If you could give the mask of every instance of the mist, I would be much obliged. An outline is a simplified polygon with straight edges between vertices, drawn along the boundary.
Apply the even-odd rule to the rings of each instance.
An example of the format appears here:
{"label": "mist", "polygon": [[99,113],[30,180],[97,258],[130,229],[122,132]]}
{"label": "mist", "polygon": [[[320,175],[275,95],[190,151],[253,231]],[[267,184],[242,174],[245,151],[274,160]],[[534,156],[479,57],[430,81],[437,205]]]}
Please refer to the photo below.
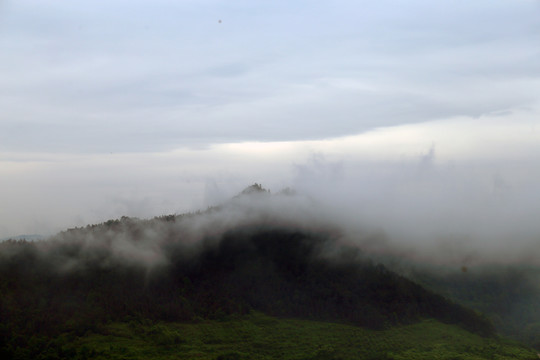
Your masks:
{"label": "mist", "polygon": [[[385,128],[354,136],[317,141],[221,144],[205,148],[182,148],[167,153],[90,155],[42,154],[39,158],[17,154],[3,164],[3,203],[11,205],[1,207],[0,238],[23,234],[53,235],[68,228],[81,227],[127,216],[145,219],[162,215],[187,213],[225,204],[247,186],[256,182],[275,193],[288,187],[297,192],[293,204],[265,201],[219,212],[224,218],[251,219],[251,205],[257,209],[253,213],[271,212],[295,222],[312,226],[323,223],[339,228],[344,240],[374,252],[392,252],[411,259],[452,262],[488,261],[511,262],[521,261],[536,262],[540,225],[536,217],[539,211],[540,173],[538,160],[540,139],[528,111],[511,114],[514,120],[510,122],[496,114],[479,119],[460,118],[422,124]],[[117,240],[129,244],[129,238]]]}
{"label": "mist", "polygon": [[[52,236],[66,229],[100,223],[125,216],[147,219],[162,215],[193,212],[226,203],[248,185],[257,182],[273,192],[289,187],[316,204],[316,222],[327,222],[340,229],[344,240],[374,252],[396,252],[399,256],[441,261],[485,258],[500,261],[534,261],[540,229],[534,215],[538,214],[540,137],[537,127],[539,113],[538,6],[536,1],[429,4],[424,2],[372,4],[344,1],[338,5],[264,4],[252,5],[242,1],[224,6],[220,1],[147,4],[139,2],[126,11],[123,1],[41,5],[39,11],[28,0],[0,4],[3,82],[0,86],[4,114],[0,120],[0,240],[26,234]],[[304,212],[315,211],[308,206],[289,216],[302,223]]]}

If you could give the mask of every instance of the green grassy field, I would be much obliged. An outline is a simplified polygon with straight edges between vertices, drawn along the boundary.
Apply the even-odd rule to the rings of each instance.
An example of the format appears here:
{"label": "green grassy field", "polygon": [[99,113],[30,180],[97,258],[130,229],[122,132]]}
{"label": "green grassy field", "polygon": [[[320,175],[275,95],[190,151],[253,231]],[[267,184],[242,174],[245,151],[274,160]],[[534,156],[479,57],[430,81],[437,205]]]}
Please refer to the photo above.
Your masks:
{"label": "green grassy field", "polygon": [[247,316],[219,321],[203,321],[196,323],[142,323],[136,320],[126,323],[112,323],[81,337],[61,338],[55,341],[63,342],[64,356],[73,358],[120,359],[219,359],[223,360],[244,359],[432,359],[538,359],[537,355],[530,349],[506,340],[480,337],[455,326],[444,324],[431,320],[409,325],[378,331],[342,324],[290,319],[277,319],[257,313]]}

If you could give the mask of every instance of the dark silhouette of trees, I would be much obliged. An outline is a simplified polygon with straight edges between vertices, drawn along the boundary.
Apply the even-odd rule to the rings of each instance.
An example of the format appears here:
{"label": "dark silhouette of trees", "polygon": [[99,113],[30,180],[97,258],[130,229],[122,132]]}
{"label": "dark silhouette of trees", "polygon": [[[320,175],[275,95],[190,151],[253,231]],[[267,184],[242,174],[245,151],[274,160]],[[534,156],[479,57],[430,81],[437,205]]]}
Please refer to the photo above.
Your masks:
{"label": "dark silhouette of trees", "polygon": [[[48,336],[68,331],[81,335],[109,321],[125,321],[134,317],[170,321],[192,321],[198,318],[218,318],[237,313],[242,314],[255,309],[275,316],[340,321],[378,329],[401,323],[410,323],[425,318],[434,318],[447,323],[455,323],[471,331],[487,336],[493,334],[492,324],[474,312],[454,303],[379,265],[374,265],[368,261],[356,261],[339,258],[323,258],[319,254],[330,240],[323,234],[313,234],[289,228],[276,228],[256,225],[229,229],[214,246],[207,246],[191,257],[179,256],[177,252],[170,250],[168,265],[149,269],[139,265],[119,262],[107,267],[103,266],[104,260],[111,255],[106,252],[81,259],[85,266],[59,272],[51,262],[56,256],[39,254],[34,243],[26,242],[2,243],[2,252],[15,254],[0,260],[0,288],[2,292],[0,303],[0,331],[11,345],[28,341],[29,335]],[[76,244],[61,243],[53,250],[74,255],[81,253]]]}

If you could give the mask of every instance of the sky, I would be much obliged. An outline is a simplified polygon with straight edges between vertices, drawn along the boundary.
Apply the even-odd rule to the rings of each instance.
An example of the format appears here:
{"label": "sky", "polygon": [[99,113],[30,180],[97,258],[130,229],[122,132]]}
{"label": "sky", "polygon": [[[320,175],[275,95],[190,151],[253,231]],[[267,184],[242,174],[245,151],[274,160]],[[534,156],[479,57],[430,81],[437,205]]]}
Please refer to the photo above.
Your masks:
{"label": "sky", "polygon": [[448,237],[457,245],[473,241],[480,246],[508,246],[514,241],[531,244],[540,239],[540,226],[537,219],[540,209],[540,4],[539,0],[419,1],[225,1],[215,0],[97,1],[0,0],[0,239],[21,234],[50,235],[67,228],[100,222],[125,215],[144,218],[196,210],[219,204],[256,181],[275,192],[289,186],[317,198],[350,221],[380,229],[393,237],[425,242]]}

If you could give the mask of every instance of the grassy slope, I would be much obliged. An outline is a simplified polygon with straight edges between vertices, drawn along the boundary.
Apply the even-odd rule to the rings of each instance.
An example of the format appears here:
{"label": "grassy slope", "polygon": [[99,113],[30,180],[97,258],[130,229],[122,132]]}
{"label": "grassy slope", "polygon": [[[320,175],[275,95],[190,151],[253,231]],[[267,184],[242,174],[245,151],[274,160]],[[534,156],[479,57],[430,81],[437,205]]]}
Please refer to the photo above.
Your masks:
{"label": "grassy slope", "polygon": [[98,331],[73,340],[68,346],[73,346],[80,357],[111,359],[300,359],[537,359],[537,355],[531,350],[506,340],[479,337],[456,326],[443,324],[433,320],[424,321],[416,324],[396,327],[383,331],[379,331],[341,324],[291,319],[277,319],[256,313],[239,318],[222,321],[203,321],[191,324],[175,323],[142,324],[134,321],[130,323],[112,323]]}

